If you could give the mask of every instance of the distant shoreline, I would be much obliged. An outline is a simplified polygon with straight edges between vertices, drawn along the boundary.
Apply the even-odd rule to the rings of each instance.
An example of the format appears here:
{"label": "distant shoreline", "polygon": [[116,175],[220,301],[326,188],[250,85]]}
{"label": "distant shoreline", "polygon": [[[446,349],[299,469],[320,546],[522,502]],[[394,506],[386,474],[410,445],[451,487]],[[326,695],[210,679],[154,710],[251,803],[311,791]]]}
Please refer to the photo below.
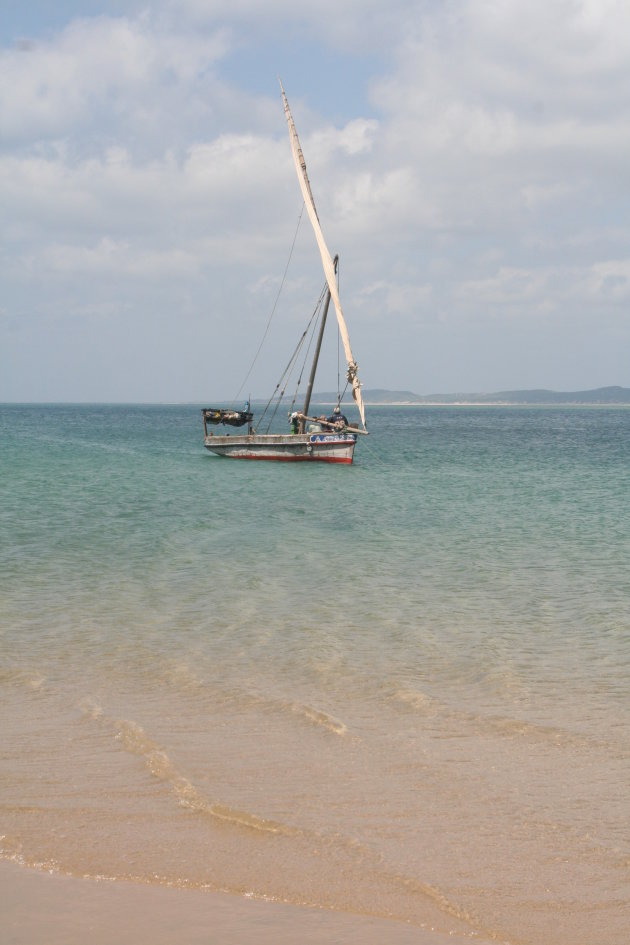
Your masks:
{"label": "distant shoreline", "polygon": [[[595,408],[616,407],[626,408],[630,407],[630,403],[618,402],[602,402],[598,403],[577,401],[571,402],[532,402],[486,401],[482,402],[468,401],[430,401],[412,402],[408,401],[376,402],[364,401],[366,407],[455,407],[591,407]],[[337,403],[332,401],[327,403],[321,401],[317,403],[327,406]],[[342,406],[351,406],[352,402],[343,401]]]}
{"label": "distant shoreline", "polygon": [[[510,406],[630,406],[630,389],[619,386],[608,386],[589,390],[563,392],[544,389],[505,390],[486,393],[463,392],[419,395],[411,391],[391,391],[384,389],[363,389],[363,399],[365,404],[371,406],[487,406],[499,407]],[[313,396],[313,401],[322,404],[336,403],[336,393],[323,392]],[[343,404],[352,403],[345,398]]]}

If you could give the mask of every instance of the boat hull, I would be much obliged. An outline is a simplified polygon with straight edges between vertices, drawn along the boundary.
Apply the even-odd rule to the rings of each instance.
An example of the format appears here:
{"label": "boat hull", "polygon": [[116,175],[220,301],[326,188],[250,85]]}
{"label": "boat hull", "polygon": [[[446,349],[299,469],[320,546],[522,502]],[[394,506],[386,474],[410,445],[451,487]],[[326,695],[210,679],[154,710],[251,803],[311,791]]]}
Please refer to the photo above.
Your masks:
{"label": "boat hull", "polygon": [[295,462],[319,462],[351,464],[357,438],[356,434],[304,433],[306,434],[288,434],[216,435],[208,434],[204,440],[205,447],[216,455],[238,459]]}

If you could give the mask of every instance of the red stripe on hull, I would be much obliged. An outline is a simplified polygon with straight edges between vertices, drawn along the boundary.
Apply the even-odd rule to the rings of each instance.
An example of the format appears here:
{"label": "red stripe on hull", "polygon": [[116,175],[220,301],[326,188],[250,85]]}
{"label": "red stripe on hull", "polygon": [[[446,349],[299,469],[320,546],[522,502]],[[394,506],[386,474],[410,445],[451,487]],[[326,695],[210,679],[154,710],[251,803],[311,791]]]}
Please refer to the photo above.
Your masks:
{"label": "red stripe on hull", "polygon": [[227,456],[223,458],[242,459],[246,460],[263,461],[294,462],[322,462],[342,464],[352,464],[352,458],[341,458],[319,457],[309,456]]}

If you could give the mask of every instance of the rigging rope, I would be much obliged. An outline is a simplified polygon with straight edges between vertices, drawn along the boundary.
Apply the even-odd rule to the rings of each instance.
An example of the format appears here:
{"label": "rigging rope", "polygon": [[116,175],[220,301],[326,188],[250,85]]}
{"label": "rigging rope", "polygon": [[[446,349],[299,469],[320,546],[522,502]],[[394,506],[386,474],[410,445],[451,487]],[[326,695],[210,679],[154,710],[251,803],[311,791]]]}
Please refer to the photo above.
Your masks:
{"label": "rigging rope", "polygon": [[311,348],[313,344],[318,323],[321,317],[321,307],[325,292],[325,287],[321,295],[313,315],[319,310],[320,314],[318,318],[314,320],[312,315],[309,323],[312,327],[311,329],[309,342],[305,353],[300,372],[296,385],[290,407],[289,413],[293,412],[299,389],[302,381],[304,370],[309,359]]}
{"label": "rigging rope", "polygon": [[[293,353],[278,382],[262,413],[258,422],[258,426],[261,424],[270,406],[276,397],[279,398],[268,424],[267,429],[267,433],[274,418],[285,391],[294,366],[297,361],[300,351],[317,315],[320,308],[325,289],[323,289],[317,304],[310,317],[307,326],[299,340]],[[284,386],[280,391],[280,388],[284,381]]]}
{"label": "rigging rope", "polygon": [[248,371],[233,401],[236,404],[246,383],[255,365],[269,330],[285,281],[294,250],[305,206],[303,202],[296,227],[288,258],[282,278],[267,324],[258,348]]}

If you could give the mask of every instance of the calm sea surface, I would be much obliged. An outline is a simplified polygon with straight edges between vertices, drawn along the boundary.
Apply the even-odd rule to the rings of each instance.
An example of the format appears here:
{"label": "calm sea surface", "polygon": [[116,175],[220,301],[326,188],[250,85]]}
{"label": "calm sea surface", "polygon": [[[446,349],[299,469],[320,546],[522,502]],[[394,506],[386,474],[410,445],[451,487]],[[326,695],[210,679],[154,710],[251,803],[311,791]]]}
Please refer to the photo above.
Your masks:
{"label": "calm sea surface", "polygon": [[352,467],[239,462],[205,452],[200,409],[193,407],[7,406],[0,408],[0,848],[2,856],[30,866],[78,875],[227,890],[246,895],[397,918],[460,938],[551,945],[625,945],[630,925],[630,410],[621,408],[372,408]]}

